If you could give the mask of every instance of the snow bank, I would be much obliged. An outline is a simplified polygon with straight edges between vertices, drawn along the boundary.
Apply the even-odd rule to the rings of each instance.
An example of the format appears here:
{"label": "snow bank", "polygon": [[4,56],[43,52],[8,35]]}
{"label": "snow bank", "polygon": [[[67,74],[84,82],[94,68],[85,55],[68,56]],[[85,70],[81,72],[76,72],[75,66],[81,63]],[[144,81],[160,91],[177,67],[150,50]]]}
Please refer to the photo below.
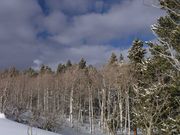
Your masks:
{"label": "snow bank", "polygon": [[[1,117],[0,120],[0,135],[28,135],[28,133],[30,129],[28,126],[22,124],[6,119],[5,118],[4,114],[1,113],[0,116]],[[32,131],[32,135],[61,135],[59,134],[54,133],[39,129],[35,128],[33,128]]]}
{"label": "snow bank", "polygon": [[2,113],[0,113],[0,119],[5,119],[5,115]]}

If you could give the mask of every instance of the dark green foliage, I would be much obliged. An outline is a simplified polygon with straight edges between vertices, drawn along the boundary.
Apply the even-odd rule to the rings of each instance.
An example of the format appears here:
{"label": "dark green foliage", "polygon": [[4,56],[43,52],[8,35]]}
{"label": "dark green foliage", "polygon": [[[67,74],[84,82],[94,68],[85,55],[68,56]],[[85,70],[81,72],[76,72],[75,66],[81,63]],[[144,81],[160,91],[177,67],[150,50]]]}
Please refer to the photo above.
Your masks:
{"label": "dark green foliage", "polygon": [[122,63],[123,63],[124,59],[124,57],[121,52],[119,59],[119,62]]}
{"label": "dark green foliage", "polygon": [[143,42],[141,40],[137,39],[135,41],[134,39],[131,49],[130,48],[129,53],[128,57],[130,60],[131,67],[131,71],[135,81],[140,82],[142,78],[143,71],[145,67],[144,66],[146,50],[143,47]]}
{"label": "dark green foliage", "polygon": [[84,58],[82,58],[79,63],[79,68],[82,69],[86,68],[86,60],[85,62]]}
{"label": "dark green foliage", "polygon": [[118,60],[116,54],[114,53],[112,53],[110,58],[109,63],[111,65],[117,63]]}
{"label": "dark green foliage", "polygon": [[64,64],[59,64],[57,69],[57,73],[61,73],[65,71],[66,67]]}
{"label": "dark green foliage", "polygon": [[24,71],[24,74],[26,74],[30,76],[31,77],[37,76],[38,74],[34,69],[30,67],[29,69]]}
{"label": "dark green foliage", "polygon": [[71,61],[69,59],[66,64],[66,67],[71,67],[72,65]]}
{"label": "dark green foliage", "polygon": [[42,74],[47,73],[51,73],[52,71],[52,70],[49,66],[41,65],[40,72]]}
{"label": "dark green foliage", "polygon": [[147,66],[147,69],[145,73],[146,83],[155,82],[153,83],[158,82],[166,87],[161,88],[160,86],[159,86],[162,90],[162,91],[158,96],[163,99],[167,97],[167,95],[169,96],[166,107],[163,108],[161,114],[159,115],[160,119],[157,121],[161,124],[156,125],[158,130],[159,130],[159,134],[175,134],[179,133],[179,131],[180,127],[177,125],[180,125],[180,120],[179,122],[180,114],[180,95],[178,94],[180,89],[180,74],[177,67],[179,65],[173,60],[179,61],[180,59],[180,15],[179,17],[180,11],[180,1],[178,0],[159,0],[161,5],[163,9],[167,11],[167,15],[159,18],[157,24],[153,26],[152,30],[156,33],[159,43],[153,44],[155,43],[149,43],[150,51],[152,56]]}
{"label": "dark green foliage", "polygon": [[132,47],[129,51],[129,53],[128,58],[129,58],[131,63],[142,63],[142,61],[144,58],[146,52],[144,48],[143,47],[143,42],[141,40],[137,39],[133,41],[133,43]]}

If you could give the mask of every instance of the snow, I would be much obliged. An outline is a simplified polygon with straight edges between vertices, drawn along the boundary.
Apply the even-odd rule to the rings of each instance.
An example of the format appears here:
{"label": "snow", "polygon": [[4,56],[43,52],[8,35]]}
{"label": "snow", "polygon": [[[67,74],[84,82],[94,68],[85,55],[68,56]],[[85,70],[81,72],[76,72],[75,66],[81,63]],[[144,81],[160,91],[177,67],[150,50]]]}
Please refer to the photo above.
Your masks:
{"label": "snow", "polygon": [[[29,126],[19,123],[6,119],[5,115],[1,113],[0,114],[0,135],[31,135],[31,134],[27,134],[31,131],[30,129],[31,129]],[[75,128],[71,128],[67,126],[66,127],[65,126],[61,132],[60,130],[60,134],[55,133],[43,130],[36,128],[32,128],[32,134],[32,135],[91,135],[87,132],[89,132],[89,128],[88,130],[86,129],[83,130],[83,128],[81,129],[83,131],[80,131],[80,129]],[[100,132],[95,135],[103,135]]]}
{"label": "snow", "polygon": [[[27,126],[16,122],[14,122],[10,120],[6,119],[4,114],[0,113],[0,135],[28,135],[28,129],[29,129],[31,128]],[[54,133],[39,129],[35,128],[32,128],[32,135],[61,135],[59,134]]]}
{"label": "snow", "polygon": [[[32,128],[26,125],[19,123],[6,119],[5,115],[1,113],[0,114],[0,135],[90,135],[88,125],[77,128],[76,125],[74,128],[70,128],[69,126],[64,127],[59,133],[61,134],[59,134],[51,132],[36,128]],[[97,126],[96,128],[96,134],[94,133],[91,135],[106,135],[106,134],[101,132]],[[32,129],[32,134],[28,134],[31,130],[29,129]]]}
{"label": "snow", "polygon": [[5,115],[2,113],[0,113],[0,119],[5,119]]}

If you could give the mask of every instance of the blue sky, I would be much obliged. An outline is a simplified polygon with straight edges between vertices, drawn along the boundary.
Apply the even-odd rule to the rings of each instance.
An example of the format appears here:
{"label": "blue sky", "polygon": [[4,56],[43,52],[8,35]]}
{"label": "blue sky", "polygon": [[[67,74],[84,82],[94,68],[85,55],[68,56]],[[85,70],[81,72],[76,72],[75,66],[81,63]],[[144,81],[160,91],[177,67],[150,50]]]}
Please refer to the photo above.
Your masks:
{"label": "blue sky", "polygon": [[157,18],[163,15],[163,12],[159,9],[143,3],[143,0],[1,0],[0,9],[0,68],[6,68],[11,66],[15,66],[19,68],[37,67],[43,63],[54,68],[60,63],[65,63],[69,58],[73,62],[78,62],[83,56],[89,64],[98,65],[105,63],[113,51],[119,56],[120,52],[127,56],[127,51],[131,45],[133,39],[138,38],[145,41],[150,40],[154,40],[154,37],[151,31],[150,26],[156,22]]}

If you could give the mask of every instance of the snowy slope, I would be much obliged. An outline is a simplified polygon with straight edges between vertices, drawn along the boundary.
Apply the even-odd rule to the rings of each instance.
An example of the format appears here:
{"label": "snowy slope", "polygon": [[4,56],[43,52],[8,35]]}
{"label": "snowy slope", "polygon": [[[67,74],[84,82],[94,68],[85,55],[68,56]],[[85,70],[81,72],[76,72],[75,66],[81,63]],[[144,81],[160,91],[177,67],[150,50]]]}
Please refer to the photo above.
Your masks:
{"label": "snowy slope", "polygon": [[[5,118],[4,114],[1,114],[0,112],[0,135],[28,135],[28,126],[15,122],[9,120]],[[33,134],[31,135],[59,135],[61,134],[57,134],[50,132],[39,129],[33,128]]]}

